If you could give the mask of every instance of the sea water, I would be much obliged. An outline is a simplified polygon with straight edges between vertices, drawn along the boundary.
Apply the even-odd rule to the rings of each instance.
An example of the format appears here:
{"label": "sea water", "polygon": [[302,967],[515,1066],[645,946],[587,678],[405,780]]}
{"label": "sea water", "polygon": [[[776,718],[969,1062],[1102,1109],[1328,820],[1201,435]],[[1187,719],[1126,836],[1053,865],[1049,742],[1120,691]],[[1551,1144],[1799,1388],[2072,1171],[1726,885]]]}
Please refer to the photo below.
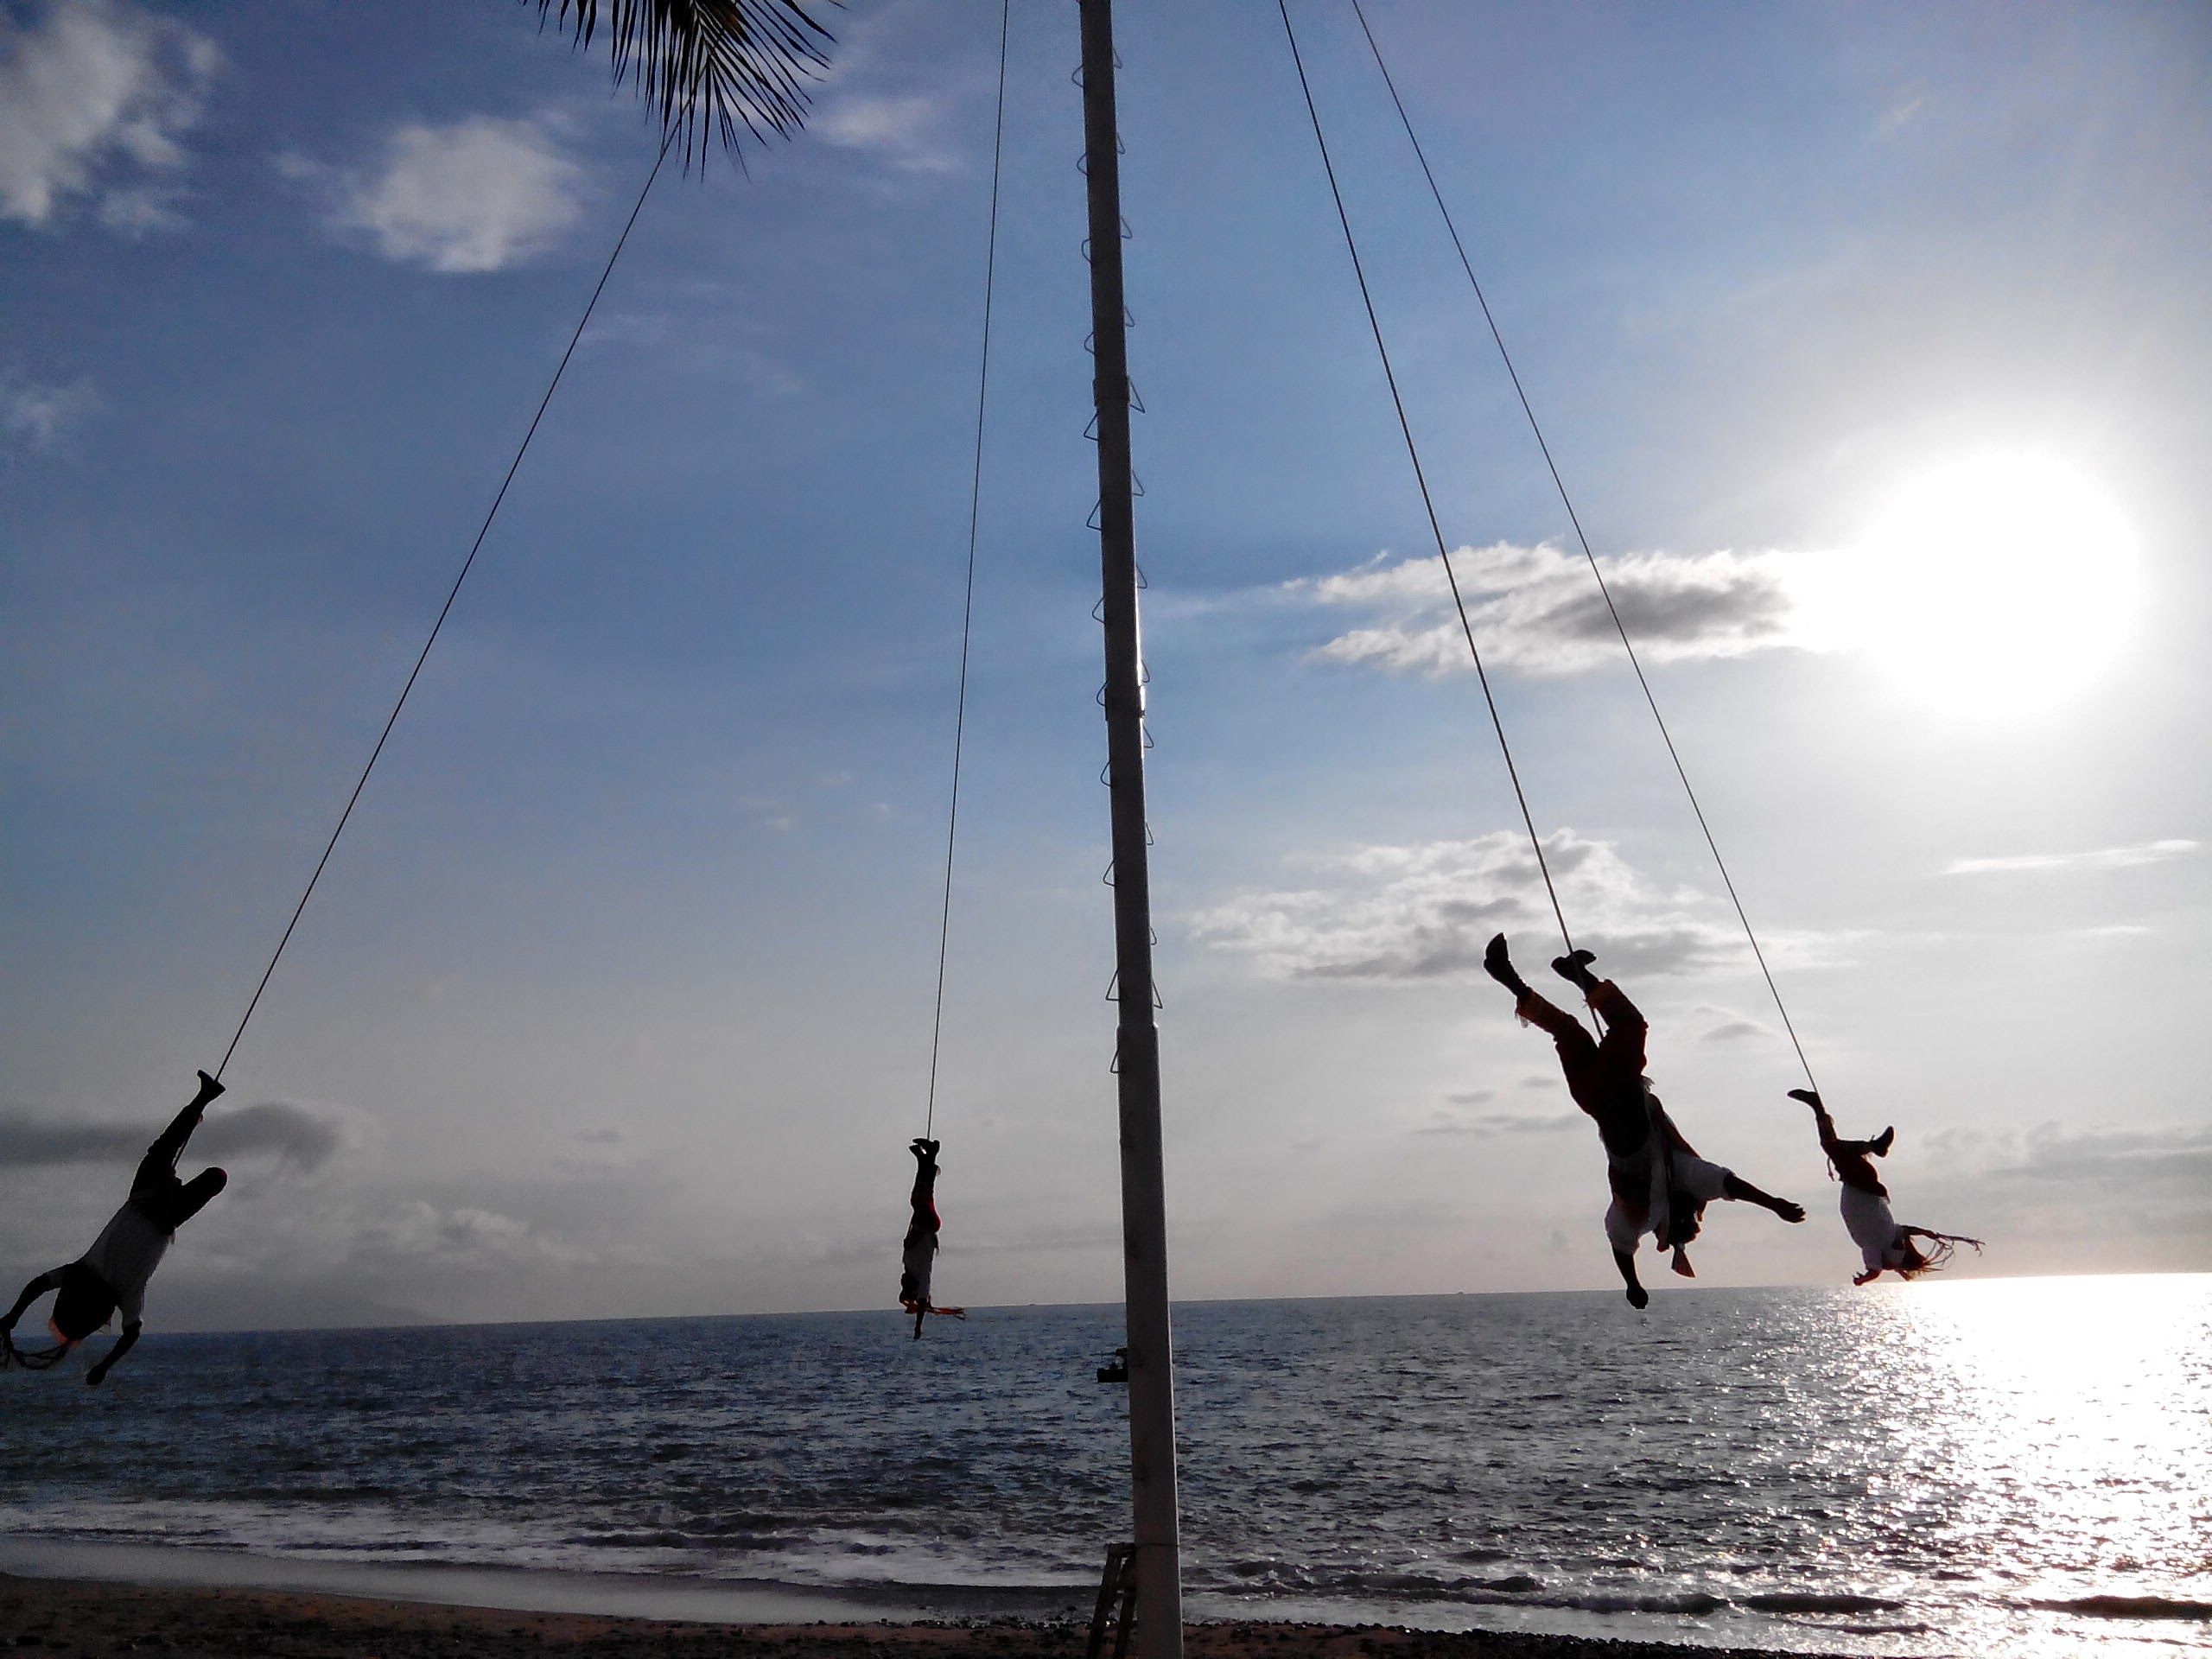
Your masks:
{"label": "sea water", "polygon": [[[1933,1282],[1885,1289],[1662,1290],[1639,1315],[1614,1293],[1188,1304],[1176,1310],[1185,1574],[1192,1615],[1505,1628],[1866,1655],[2136,1655],[2212,1648],[2212,1275]],[[1088,1614],[1104,1547],[1128,1531],[1126,1389],[1094,1380],[1118,1339],[1114,1307],[981,1309],[913,1341],[896,1313],[148,1338],[100,1390],[71,1370],[0,1376],[0,1554],[120,1544],[229,1553],[268,1582],[304,1582],[369,1563],[613,1575],[668,1586],[667,1609],[715,1584],[774,1586],[908,1609]]]}

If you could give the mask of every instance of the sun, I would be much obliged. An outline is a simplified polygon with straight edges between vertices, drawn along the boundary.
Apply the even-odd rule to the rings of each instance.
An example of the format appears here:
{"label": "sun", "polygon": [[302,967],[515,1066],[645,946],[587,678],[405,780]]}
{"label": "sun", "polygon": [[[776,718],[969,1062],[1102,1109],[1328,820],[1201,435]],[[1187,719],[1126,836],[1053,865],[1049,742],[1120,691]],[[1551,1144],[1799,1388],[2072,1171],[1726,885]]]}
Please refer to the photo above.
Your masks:
{"label": "sun", "polygon": [[2124,642],[2139,600],[2139,559],[2133,530],[2111,499],[2065,463],[2037,454],[1993,454],[1955,463],[1915,479],[1899,493],[1850,556],[1853,633],[1913,696],[1948,713],[1989,717],[2043,711],[2088,685],[2111,663]]}

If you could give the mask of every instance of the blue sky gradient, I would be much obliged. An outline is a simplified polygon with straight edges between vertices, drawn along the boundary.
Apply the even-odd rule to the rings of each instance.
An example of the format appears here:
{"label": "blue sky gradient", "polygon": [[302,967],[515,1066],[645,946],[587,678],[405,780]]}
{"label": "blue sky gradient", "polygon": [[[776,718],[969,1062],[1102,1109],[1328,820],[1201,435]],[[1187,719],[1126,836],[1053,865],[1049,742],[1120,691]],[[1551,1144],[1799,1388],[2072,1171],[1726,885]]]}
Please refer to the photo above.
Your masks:
{"label": "blue sky gradient", "polygon": [[[1375,3],[1371,16],[1601,560],[1675,624],[1652,640],[1652,678],[1846,1132],[1895,1122],[1903,1218],[1992,1240],[1978,1271],[2203,1269],[2212,1266],[2212,1120],[2192,1049],[2206,1020],[2212,23],[2166,6]],[[226,1105],[279,1104],[162,1271],[157,1325],[550,1317],[888,1305],[920,1127],[981,308],[997,9],[855,0],[809,132],[664,180],[232,1073]],[[219,1056],[655,152],[642,111],[512,0],[38,0],[0,8],[0,1256],[26,1275],[79,1249],[120,1196],[127,1169],[56,1153],[55,1127],[144,1123]],[[1547,1046],[1471,967],[1497,925],[1540,965],[1556,950],[1465,664],[1421,655],[1440,584],[1273,6],[1120,8],[1172,1205],[1179,1294],[1217,1296],[1600,1287],[1601,1157]],[[1103,1300],[1118,1294],[1109,967],[1074,8],[1025,0],[1015,10],[966,779],[939,1130],[947,1144],[940,1290],[955,1301]],[[1293,7],[1451,545],[1495,574],[1478,612],[1533,804],[1603,965],[1654,1015],[1653,1075],[1707,1154],[1805,1201],[1815,1218],[1717,1212],[1699,1255],[1716,1282],[1828,1281],[1853,1260],[1801,1107],[1799,1077],[1625,664],[1574,630],[1569,529],[1346,7]],[[1881,620],[1925,602],[1911,583],[1825,624],[1796,583],[1872,569],[1866,538],[1909,480],[1982,454],[2024,455],[2087,482],[2132,526],[2141,594],[2108,661],[2090,651],[2089,603],[2126,573],[2094,546],[2037,578],[2061,620],[2038,647],[2086,682],[1995,714],[1916,693],[1883,669]]]}

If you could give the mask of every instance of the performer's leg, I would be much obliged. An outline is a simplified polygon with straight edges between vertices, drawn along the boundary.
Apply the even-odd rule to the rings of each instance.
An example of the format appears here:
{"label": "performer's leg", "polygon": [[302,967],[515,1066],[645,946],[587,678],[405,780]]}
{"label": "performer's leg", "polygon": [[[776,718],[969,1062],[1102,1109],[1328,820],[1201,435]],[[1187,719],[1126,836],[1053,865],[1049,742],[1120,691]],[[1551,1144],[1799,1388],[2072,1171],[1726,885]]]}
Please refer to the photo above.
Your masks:
{"label": "performer's leg", "polygon": [[1559,1047],[1562,1062],[1571,1066],[1586,1062],[1595,1051],[1595,1043],[1579,1020],[1534,991],[1515,969],[1509,957],[1505,935],[1500,934],[1491,939],[1484,954],[1484,969],[1490,976],[1516,996],[1516,1014],[1551,1035]]}
{"label": "performer's leg", "polygon": [[1609,1061],[1639,1077],[1646,1068],[1648,1023],[1638,1009],[1612,981],[1599,982],[1589,995],[1592,1010],[1605,1024],[1605,1032],[1599,1046],[1600,1053]]}
{"label": "performer's leg", "polygon": [[917,1137],[911,1144],[910,1149],[918,1162],[915,1178],[910,1194],[910,1205],[918,1222],[926,1215],[932,1231],[938,1225],[933,1201],[934,1182],[939,1172],[937,1155],[941,1142]]}
{"label": "performer's leg", "polygon": [[188,1141],[200,1124],[206,1106],[224,1091],[224,1086],[201,1071],[198,1092],[149,1147],[135,1174],[130,1197],[139,1198],[143,1189],[149,1194],[175,1182],[175,1167]]}
{"label": "performer's leg", "polygon": [[187,1182],[177,1181],[173,1175],[167,1177],[167,1187],[143,1194],[134,1192],[132,1204],[163,1230],[172,1232],[199,1212],[226,1187],[227,1172],[219,1167],[210,1167]]}
{"label": "performer's leg", "polygon": [[1548,1033],[1561,1047],[1563,1054],[1570,1046],[1579,1051],[1594,1052],[1597,1046],[1582,1023],[1572,1014],[1558,1007],[1532,989],[1524,989],[1516,1000],[1516,1014]]}

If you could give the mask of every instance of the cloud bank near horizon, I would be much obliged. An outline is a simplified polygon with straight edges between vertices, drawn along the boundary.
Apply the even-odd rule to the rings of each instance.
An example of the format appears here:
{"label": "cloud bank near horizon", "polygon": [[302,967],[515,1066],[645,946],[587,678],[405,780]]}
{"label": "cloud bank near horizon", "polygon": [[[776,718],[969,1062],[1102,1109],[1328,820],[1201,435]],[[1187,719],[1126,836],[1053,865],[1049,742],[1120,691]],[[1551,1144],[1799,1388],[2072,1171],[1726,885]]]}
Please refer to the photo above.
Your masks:
{"label": "cloud bank near horizon", "polygon": [[[285,1166],[309,1174],[321,1168],[347,1141],[344,1128],[333,1116],[283,1102],[267,1102],[208,1116],[191,1142],[191,1152],[212,1160],[224,1157],[270,1156]],[[143,1156],[158,1128],[145,1122],[64,1122],[22,1111],[0,1111],[0,1164],[16,1170],[92,1164],[131,1165]]]}

